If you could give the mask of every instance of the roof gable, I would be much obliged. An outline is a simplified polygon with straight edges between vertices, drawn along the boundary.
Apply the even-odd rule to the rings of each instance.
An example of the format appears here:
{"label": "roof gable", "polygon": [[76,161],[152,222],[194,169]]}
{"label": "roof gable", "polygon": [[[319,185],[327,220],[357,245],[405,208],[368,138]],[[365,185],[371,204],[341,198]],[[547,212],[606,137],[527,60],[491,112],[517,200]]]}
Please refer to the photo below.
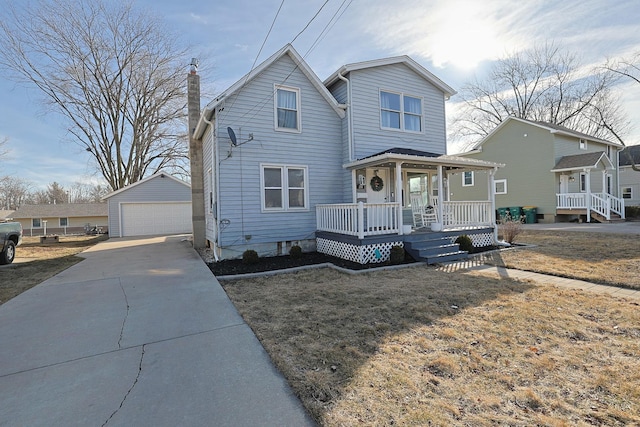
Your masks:
{"label": "roof gable", "polygon": [[340,75],[354,71],[371,68],[395,64],[403,64],[415,72],[421,77],[435,86],[443,92],[448,99],[457,93],[456,91],[436,76],[414,60],[405,55],[400,56],[348,64],[343,66],[324,81],[325,86],[329,86],[337,81]]}
{"label": "roof gable", "polygon": [[155,174],[134,183],[115,191],[108,194],[103,197],[102,200],[106,200],[116,195],[154,179],[161,179],[168,178],[189,188],[191,188],[190,184],[187,183],[171,175],[161,171]]}
{"label": "roof gable", "polygon": [[[207,120],[211,120],[211,114],[215,109],[223,100],[237,92],[285,55],[289,56],[299,69],[307,78],[320,94],[333,109],[340,118],[345,118],[345,111],[342,109],[337,101],[323,84],[318,77],[291,44],[287,44],[282,48],[260,64],[219,95],[208,104],[202,112],[194,133],[195,138],[201,138],[205,130],[208,125]],[[286,81],[286,77],[284,82],[279,82],[284,84]]]}
{"label": "roof gable", "polygon": [[613,142],[575,131],[560,125],[557,125],[545,122],[535,121],[509,116],[491,131],[488,135],[471,147],[470,151],[472,151],[480,149],[484,143],[491,139],[495,134],[510,123],[514,121],[530,125],[550,132],[550,134],[559,134],[563,135],[600,143],[608,145],[622,147],[621,144]]}

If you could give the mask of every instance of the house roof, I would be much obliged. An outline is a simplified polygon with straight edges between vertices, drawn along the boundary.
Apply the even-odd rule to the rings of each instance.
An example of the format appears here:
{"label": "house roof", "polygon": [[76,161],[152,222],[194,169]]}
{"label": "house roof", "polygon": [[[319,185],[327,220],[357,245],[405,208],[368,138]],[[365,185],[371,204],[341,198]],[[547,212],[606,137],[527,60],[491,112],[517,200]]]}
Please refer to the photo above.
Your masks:
{"label": "house roof", "polygon": [[470,152],[478,149],[497,132],[508,123],[512,121],[517,121],[523,123],[529,124],[548,131],[553,134],[559,134],[586,140],[619,147],[623,146],[622,144],[609,141],[586,134],[572,130],[563,126],[539,121],[534,121],[510,116],[493,129],[488,135],[471,147]]}
{"label": "house roof", "polygon": [[350,72],[364,69],[396,64],[404,64],[423,78],[437,87],[449,98],[457,93],[456,91],[421,65],[409,57],[405,55],[361,62],[356,63],[346,64],[336,71],[324,81],[326,87],[334,83],[339,79],[339,75],[343,75]]}
{"label": "house roof", "polygon": [[347,169],[353,169],[377,165],[388,162],[394,162],[398,161],[406,163],[415,163],[437,165],[474,169],[491,169],[506,166],[503,164],[481,160],[449,155],[442,155],[416,150],[400,148],[393,148],[343,165]]}
{"label": "house roof", "polygon": [[191,189],[191,185],[173,176],[162,171],[160,171],[148,177],[115,191],[108,194],[103,197],[102,200],[105,200],[123,192],[156,178],[168,178],[173,180]]}
{"label": "house roof", "polygon": [[619,166],[629,166],[633,164],[640,164],[640,145],[635,145],[633,146],[629,146],[620,152],[619,157]]}
{"label": "house roof", "polygon": [[6,219],[9,218],[13,218],[13,216],[14,210],[0,210],[0,220]]}
{"label": "house roof", "polygon": [[613,164],[607,155],[603,152],[593,152],[581,154],[565,156],[560,159],[551,171],[552,172],[558,172],[569,171],[579,169],[591,169],[596,168],[598,164],[602,161],[606,164],[606,169],[614,169]]}
{"label": "house roof", "polygon": [[[345,112],[337,101],[331,94],[321,81],[291,44],[287,44],[282,48],[252,70],[223,92],[210,102],[204,109],[201,114],[194,133],[195,138],[201,138],[208,125],[204,119],[211,120],[211,114],[219,104],[220,104],[228,97],[237,92],[283,56],[288,55],[296,65],[334,110],[341,118],[345,118]],[[285,83],[288,76],[281,82]]]}
{"label": "house roof", "polygon": [[48,218],[57,217],[61,218],[70,217],[86,217],[107,216],[107,203],[73,203],[69,204],[51,204],[29,205],[23,205],[13,212],[12,219],[35,218]]}

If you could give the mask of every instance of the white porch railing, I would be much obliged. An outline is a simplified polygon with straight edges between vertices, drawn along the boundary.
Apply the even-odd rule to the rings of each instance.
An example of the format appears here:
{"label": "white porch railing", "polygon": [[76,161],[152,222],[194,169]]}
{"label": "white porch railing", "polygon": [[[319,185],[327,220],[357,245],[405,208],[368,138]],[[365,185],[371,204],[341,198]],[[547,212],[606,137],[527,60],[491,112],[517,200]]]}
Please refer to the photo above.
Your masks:
{"label": "white porch railing", "polygon": [[450,201],[448,202],[443,202],[443,228],[448,229],[473,228],[487,226],[494,226],[494,221],[492,211],[492,205],[490,201]]}
{"label": "white porch railing", "polygon": [[[400,234],[399,220],[402,210],[398,203],[365,204],[367,203],[360,203],[316,205],[317,230],[342,234],[357,236],[362,239],[366,236],[390,234]],[[444,230],[451,229],[468,229],[494,226],[494,220],[491,202],[487,201],[482,202],[466,201],[464,202],[444,202],[442,207],[443,211],[442,225]]]}
{"label": "white porch railing", "polygon": [[609,220],[611,219],[611,212],[616,212],[623,220],[625,216],[624,200],[613,196],[607,193],[591,193],[589,198],[587,193],[565,193],[561,194],[556,194],[557,200],[557,209],[588,209],[597,213]]}
{"label": "white porch railing", "polygon": [[316,205],[317,230],[342,234],[357,236],[362,239],[366,236],[389,234],[400,234],[399,218],[402,213],[398,203],[365,204],[361,202],[356,204],[334,204]]}

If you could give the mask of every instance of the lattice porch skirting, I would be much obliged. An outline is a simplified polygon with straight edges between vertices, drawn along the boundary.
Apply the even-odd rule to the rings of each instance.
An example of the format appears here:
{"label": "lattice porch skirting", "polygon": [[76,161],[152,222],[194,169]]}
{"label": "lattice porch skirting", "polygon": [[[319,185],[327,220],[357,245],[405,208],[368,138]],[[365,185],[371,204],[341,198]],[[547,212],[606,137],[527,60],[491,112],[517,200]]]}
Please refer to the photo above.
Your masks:
{"label": "lattice porch skirting", "polygon": [[404,246],[403,241],[387,242],[383,242],[360,245],[317,237],[316,244],[317,251],[326,254],[358,263],[362,264],[377,263],[381,263],[389,260],[392,246]]}
{"label": "lattice porch skirting", "polygon": [[[488,232],[486,233],[481,233],[475,234],[471,233],[465,234],[470,238],[472,242],[473,247],[481,247],[490,246],[494,244],[494,237],[493,233]],[[459,235],[454,235],[456,236],[451,236],[451,243],[455,243],[455,242]]]}

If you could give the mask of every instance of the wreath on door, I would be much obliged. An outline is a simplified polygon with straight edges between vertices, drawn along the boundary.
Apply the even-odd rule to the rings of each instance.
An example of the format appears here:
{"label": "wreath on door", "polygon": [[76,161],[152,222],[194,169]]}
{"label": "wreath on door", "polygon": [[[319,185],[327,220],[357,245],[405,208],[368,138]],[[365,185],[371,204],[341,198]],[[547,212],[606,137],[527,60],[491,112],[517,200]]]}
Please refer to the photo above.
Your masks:
{"label": "wreath on door", "polygon": [[384,185],[382,178],[381,178],[377,175],[371,178],[370,185],[372,190],[378,192],[382,190]]}

